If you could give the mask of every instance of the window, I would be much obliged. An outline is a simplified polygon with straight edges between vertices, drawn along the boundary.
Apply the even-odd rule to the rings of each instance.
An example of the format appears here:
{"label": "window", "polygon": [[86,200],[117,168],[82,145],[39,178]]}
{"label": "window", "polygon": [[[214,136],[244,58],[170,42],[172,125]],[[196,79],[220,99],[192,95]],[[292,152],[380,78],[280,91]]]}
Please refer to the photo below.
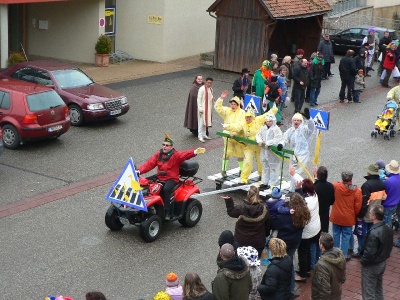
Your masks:
{"label": "window", "polygon": [[2,91],[0,91],[0,109],[10,110],[10,94],[6,92]]}
{"label": "window", "polygon": [[53,90],[53,91],[44,92],[35,94],[27,95],[27,101],[29,109],[33,112],[52,108],[60,106],[65,104],[64,102],[58,94]]}

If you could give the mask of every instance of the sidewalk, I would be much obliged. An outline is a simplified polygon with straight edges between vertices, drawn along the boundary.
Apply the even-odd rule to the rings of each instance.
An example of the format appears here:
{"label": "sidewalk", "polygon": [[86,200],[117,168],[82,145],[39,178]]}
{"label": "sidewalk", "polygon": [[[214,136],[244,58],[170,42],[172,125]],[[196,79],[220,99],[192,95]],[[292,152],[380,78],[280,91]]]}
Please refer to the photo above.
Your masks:
{"label": "sidewalk", "polygon": [[[77,65],[90,76],[99,84],[105,84],[142,78],[157,75],[187,70],[200,67],[200,56],[195,56],[165,63],[160,63],[136,60],[117,64],[111,64],[107,67],[97,67],[92,64],[84,64],[74,63]],[[400,249],[394,247],[392,251],[391,256],[388,260],[383,281],[385,300],[400,299]],[[361,300],[361,265],[359,260],[353,258],[351,261],[347,262],[346,281],[343,286],[342,300],[353,299]],[[311,279],[308,279],[306,284],[298,284],[297,293],[301,295],[298,299],[304,300],[311,299]],[[400,232],[395,232],[395,241],[398,237]]]}
{"label": "sidewalk", "polygon": [[77,66],[94,79],[94,81],[100,84],[105,84],[136,79],[157,75],[182,71],[200,67],[200,56],[195,56],[163,63],[136,60],[115,64],[111,64],[107,67],[97,67],[93,64],[81,63],[76,63]]}

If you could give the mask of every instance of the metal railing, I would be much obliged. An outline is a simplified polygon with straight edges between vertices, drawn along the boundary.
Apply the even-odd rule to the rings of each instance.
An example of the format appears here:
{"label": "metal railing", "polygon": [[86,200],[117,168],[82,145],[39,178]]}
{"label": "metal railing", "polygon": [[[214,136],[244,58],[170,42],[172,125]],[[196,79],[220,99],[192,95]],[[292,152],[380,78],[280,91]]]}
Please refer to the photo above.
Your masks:
{"label": "metal railing", "polygon": [[330,16],[354,9],[367,6],[367,0],[328,0],[328,2],[331,6],[332,7],[332,11],[328,13],[328,16]]}

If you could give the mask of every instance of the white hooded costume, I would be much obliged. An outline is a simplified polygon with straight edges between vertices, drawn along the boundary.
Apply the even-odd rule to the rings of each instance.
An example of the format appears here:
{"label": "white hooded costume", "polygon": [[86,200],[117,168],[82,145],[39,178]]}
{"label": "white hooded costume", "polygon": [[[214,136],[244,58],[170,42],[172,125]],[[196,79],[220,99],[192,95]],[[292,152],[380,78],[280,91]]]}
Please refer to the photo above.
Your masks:
{"label": "white hooded costume", "polygon": [[[260,157],[263,168],[262,177],[262,184],[266,185],[270,185],[279,186],[280,165],[281,163],[280,158],[269,149],[262,146]],[[265,124],[262,126],[256,136],[257,143],[264,143],[267,147],[272,145],[277,146],[282,138],[282,132],[280,128],[276,125],[276,117],[272,114],[269,113],[265,114],[265,121],[272,121],[272,125],[269,127]]]}
{"label": "white hooded costume", "polygon": [[[292,120],[302,120],[301,124],[299,125],[297,129],[293,126],[288,129],[284,134],[281,142],[282,146],[288,149],[293,150],[295,154],[298,158],[301,163],[306,167],[309,160],[309,156],[310,154],[309,149],[311,138],[315,128],[314,122],[312,119],[308,120],[304,120],[300,113],[296,113],[292,118]],[[298,164],[295,157],[293,155],[291,158],[291,163],[295,168],[297,174],[302,174],[303,170]],[[288,190],[292,192],[295,190],[295,183],[292,177],[290,189]]]}

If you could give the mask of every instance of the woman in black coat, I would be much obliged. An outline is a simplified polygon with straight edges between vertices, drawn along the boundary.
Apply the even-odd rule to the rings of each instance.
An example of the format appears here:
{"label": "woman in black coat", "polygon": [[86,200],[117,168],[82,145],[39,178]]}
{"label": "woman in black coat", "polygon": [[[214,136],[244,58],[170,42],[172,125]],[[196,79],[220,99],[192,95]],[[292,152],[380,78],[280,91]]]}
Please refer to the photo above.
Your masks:
{"label": "woman in black coat", "polygon": [[263,276],[261,283],[257,288],[262,300],[288,300],[292,298],[292,294],[290,290],[293,270],[293,260],[286,252],[286,244],[283,240],[276,238],[272,238],[269,243],[269,247],[272,257],[271,262],[268,266],[266,271]]}

